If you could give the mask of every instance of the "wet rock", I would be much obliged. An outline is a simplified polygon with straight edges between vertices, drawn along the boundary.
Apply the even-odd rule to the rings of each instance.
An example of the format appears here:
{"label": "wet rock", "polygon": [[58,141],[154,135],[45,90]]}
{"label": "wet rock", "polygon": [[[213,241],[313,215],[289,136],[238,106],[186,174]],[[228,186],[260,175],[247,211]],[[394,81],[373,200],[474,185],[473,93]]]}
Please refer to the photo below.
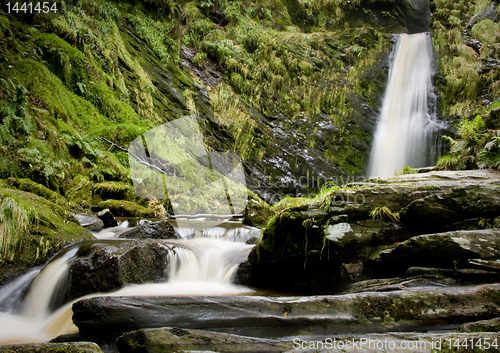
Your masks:
{"label": "wet rock", "polygon": [[248,352],[282,352],[293,347],[290,343],[280,342],[269,340],[252,338],[235,335],[188,329],[170,328],[149,329],[142,329],[127,333],[117,339],[118,348],[121,353],[144,352],[152,353],[169,351],[170,352],[205,351],[225,353]]}
{"label": "wet rock", "polygon": [[163,220],[155,222],[146,221],[134,228],[121,234],[118,238],[139,239],[178,239],[182,238],[172,225],[167,219],[163,219]]}
{"label": "wet rock", "polygon": [[168,246],[145,240],[117,240],[102,242],[90,242],[82,244],[76,258],[69,262],[69,278],[64,302],[90,293],[105,292],[118,289],[129,283],[135,283],[160,282],[164,281],[164,271],[167,265],[166,257],[170,250]]}
{"label": "wet rock", "polygon": [[222,297],[99,297],[77,301],[73,306],[73,321],[78,327],[81,333],[93,333],[105,335],[109,332],[126,332],[143,328],[174,327],[185,329],[208,329],[212,331],[237,334],[246,336],[267,338],[314,334],[323,336],[326,331],[335,334],[359,332],[378,332],[414,330],[424,331],[430,329],[448,328],[454,325],[480,319],[490,319],[500,315],[500,304],[497,299],[500,294],[500,284],[473,287],[420,289],[416,288],[401,291],[383,292],[371,292],[330,296],[296,297],[248,297],[244,296]]}
{"label": "wet rock", "polygon": [[87,230],[92,231],[100,231],[104,226],[104,222],[98,217],[92,214],[84,213],[73,213],[73,216],[77,219],[81,226],[85,227]]}
{"label": "wet rock", "polygon": [[479,230],[475,231],[456,231],[441,233],[422,235],[414,237],[387,249],[379,252],[372,257],[370,264],[376,267],[376,276],[380,277],[403,276],[407,269],[413,266],[453,268],[461,261],[477,258],[484,259],[495,259],[500,258],[500,230]]}
{"label": "wet rock", "polygon": [[244,213],[243,223],[249,225],[257,227],[262,227],[266,226],[267,222],[275,213],[267,203],[254,193],[250,193],[249,199]]}
{"label": "wet rock", "polygon": [[[488,283],[494,283],[500,280],[500,271],[490,271],[478,269],[472,269],[468,268],[460,269],[446,269],[436,268],[414,267],[410,267],[405,274],[405,278],[417,276],[423,278],[452,279],[458,281],[459,284],[464,285]],[[437,280],[441,283],[443,281]]]}
{"label": "wet rock", "polygon": [[448,191],[434,195],[425,197],[414,201],[404,209],[401,215],[401,221],[408,226],[416,228],[421,232],[441,230],[446,226],[467,219],[480,217],[485,218],[490,218],[494,217],[500,213],[500,187],[495,184],[487,184],[485,185],[474,185],[455,187]]}
{"label": "wet rock", "polygon": [[109,209],[105,209],[103,210],[98,212],[97,215],[99,219],[103,222],[105,228],[114,227],[118,226],[118,223]]}
{"label": "wet rock", "polygon": [[0,353],[65,353],[69,352],[74,353],[103,353],[100,347],[96,344],[92,342],[74,342],[70,343],[55,343],[33,344],[24,344],[14,345],[0,346]]}
{"label": "wet rock", "polygon": [[460,332],[499,332],[500,330],[500,317],[498,317],[493,319],[487,320],[483,320],[464,324],[457,330]]}

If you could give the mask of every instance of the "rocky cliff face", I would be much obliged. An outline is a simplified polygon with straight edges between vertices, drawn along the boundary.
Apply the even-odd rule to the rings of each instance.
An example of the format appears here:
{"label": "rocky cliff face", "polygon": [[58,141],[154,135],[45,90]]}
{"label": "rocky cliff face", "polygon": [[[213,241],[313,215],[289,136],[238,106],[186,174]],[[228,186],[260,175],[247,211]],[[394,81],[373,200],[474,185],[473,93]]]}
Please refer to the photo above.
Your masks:
{"label": "rocky cliff face", "polygon": [[363,173],[386,80],[393,33],[431,31],[437,54],[437,84],[443,115],[452,118],[473,114],[477,104],[497,100],[496,7],[486,2],[416,1],[384,1],[318,2],[284,1],[248,3],[240,2],[118,2],[101,0],[81,2],[69,12],[50,21],[40,21],[29,17],[1,14],[0,61],[2,142],[7,148],[1,150],[0,177],[27,176],[65,195],[71,195],[70,201],[86,206],[91,202],[78,194],[82,184],[98,181],[129,181],[127,154],[109,146],[101,137],[126,148],[131,141],[144,131],[187,114],[197,113],[208,147],[214,150],[234,150],[243,158],[250,188],[269,201],[287,194],[306,194],[329,180],[341,183]]}

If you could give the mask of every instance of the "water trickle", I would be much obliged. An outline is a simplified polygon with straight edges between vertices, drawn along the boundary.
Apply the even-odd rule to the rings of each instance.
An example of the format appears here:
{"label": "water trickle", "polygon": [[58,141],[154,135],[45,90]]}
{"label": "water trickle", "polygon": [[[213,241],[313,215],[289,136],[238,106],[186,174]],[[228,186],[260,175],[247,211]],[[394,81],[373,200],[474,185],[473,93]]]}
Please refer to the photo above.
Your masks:
{"label": "water trickle", "polygon": [[410,35],[406,34],[399,35],[390,69],[388,84],[385,94],[380,119],[376,129],[369,167],[369,176],[392,176],[396,172],[406,166],[417,168],[432,165],[435,160],[432,147],[437,131],[443,127],[442,123],[437,120],[436,115],[430,107],[430,101],[434,96],[434,91],[432,83],[432,43],[428,32]]}

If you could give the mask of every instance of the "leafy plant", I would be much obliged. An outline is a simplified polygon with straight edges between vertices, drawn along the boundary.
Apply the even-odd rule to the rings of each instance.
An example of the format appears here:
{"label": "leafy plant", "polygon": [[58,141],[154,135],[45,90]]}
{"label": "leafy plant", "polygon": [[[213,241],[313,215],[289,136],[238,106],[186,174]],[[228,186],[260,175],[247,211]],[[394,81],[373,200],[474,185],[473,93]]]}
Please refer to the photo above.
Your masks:
{"label": "leafy plant", "polygon": [[31,123],[31,118],[29,112],[29,102],[26,95],[27,95],[28,91],[23,85],[15,85],[11,80],[7,81],[4,79],[0,79],[0,88],[4,93],[5,99],[0,101],[0,140],[4,143],[11,143],[15,141],[22,135],[27,135],[32,132],[33,127]]}
{"label": "leafy plant", "polygon": [[485,128],[485,123],[479,114],[476,118],[470,121],[466,120],[458,126],[459,136],[457,139],[448,136],[444,136],[450,143],[450,154],[440,158],[437,164],[438,169],[454,170],[467,169],[484,169],[489,168],[500,169],[500,130],[490,130]]}

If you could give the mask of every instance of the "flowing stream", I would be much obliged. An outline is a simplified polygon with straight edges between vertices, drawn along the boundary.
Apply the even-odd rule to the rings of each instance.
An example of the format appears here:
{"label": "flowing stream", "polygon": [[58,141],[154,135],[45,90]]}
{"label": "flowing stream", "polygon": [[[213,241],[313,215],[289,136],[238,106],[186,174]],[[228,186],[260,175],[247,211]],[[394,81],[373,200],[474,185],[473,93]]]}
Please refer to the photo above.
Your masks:
{"label": "flowing stream", "polygon": [[394,50],[389,73],[388,85],[384,97],[380,118],[376,129],[369,166],[369,175],[387,177],[407,166],[415,168],[432,165],[435,160],[435,140],[438,130],[442,128],[443,124],[437,120],[430,103],[434,98],[434,89],[432,83],[432,43],[429,33],[410,34],[400,34]]}
{"label": "flowing stream", "polygon": [[[252,289],[230,283],[233,274],[240,262],[245,261],[253,245],[248,245],[243,242],[259,233],[258,229],[241,225],[237,222],[228,222],[211,229],[205,229],[206,221],[193,221],[190,227],[176,228],[184,239],[158,241],[177,246],[168,255],[168,264],[165,275],[166,282],[135,285],[128,285],[114,292],[90,294],[67,303],[55,310],[52,309],[54,299],[64,287],[64,281],[68,274],[70,260],[75,258],[80,247],[78,243],[65,249],[42,269],[33,270],[0,289],[0,327],[0,344],[47,342],[58,335],[78,332],[77,328],[72,322],[72,304],[80,299],[98,296],[132,296],[227,295],[235,295],[252,294]],[[125,230],[128,224],[123,224],[119,227],[106,230],[95,236],[108,241]]]}

